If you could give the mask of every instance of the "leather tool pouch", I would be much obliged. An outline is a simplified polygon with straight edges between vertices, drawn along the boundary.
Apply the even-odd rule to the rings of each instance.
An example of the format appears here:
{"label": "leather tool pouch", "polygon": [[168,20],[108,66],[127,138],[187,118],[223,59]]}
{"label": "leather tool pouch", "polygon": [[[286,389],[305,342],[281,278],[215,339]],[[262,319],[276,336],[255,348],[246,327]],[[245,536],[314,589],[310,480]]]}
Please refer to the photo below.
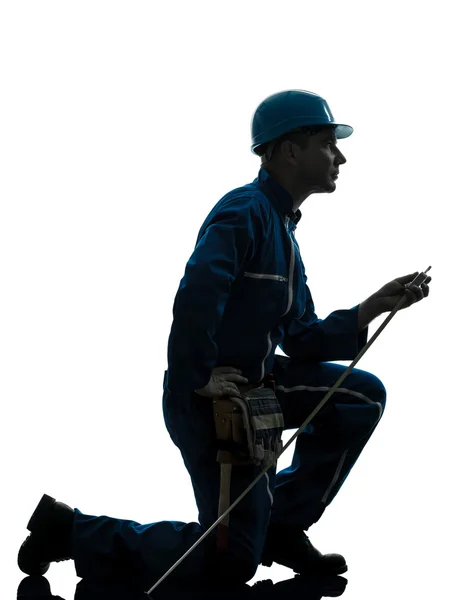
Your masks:
{"label": "leather tool pouch", "polygon": [[[217,461],[222,464],[241,465],[249,465],[255,463],[249,454],[247,438],[247,434],[245,430],[242,410],[236,403],[231,401],[228,397],[214,397],[213,402],[214,417],[218,446]],[[238,386],[242,394],[261,386],[260,384],[249,384],[245,386]]]}
{"label": "leather tool pouch", "polygon": [[222,463],[236,465],[244,465],[253,464],[249,455],[247,445],[247,438],[244,426],[244,422],[241,409],[236,404],[226,397],[224,398],[215,398],[213,402],[215,424],[217,439],[217,462]]}

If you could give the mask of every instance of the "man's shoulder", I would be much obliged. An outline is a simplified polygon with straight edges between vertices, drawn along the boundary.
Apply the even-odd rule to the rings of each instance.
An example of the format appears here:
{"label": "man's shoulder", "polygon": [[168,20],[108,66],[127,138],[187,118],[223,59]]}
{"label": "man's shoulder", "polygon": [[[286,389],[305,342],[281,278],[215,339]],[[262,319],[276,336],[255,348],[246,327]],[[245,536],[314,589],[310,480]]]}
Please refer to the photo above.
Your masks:
{"label": "man's shoulder", "polygon": [[259,215],[263,218],[271,211],[271,204],[260,188],[253,182],[242,186],[234,188],[225,194],[216,204],[211,211],[210,217],[222,212],[226,212],[230,210],[242,213],[246,213],[252,217]]}

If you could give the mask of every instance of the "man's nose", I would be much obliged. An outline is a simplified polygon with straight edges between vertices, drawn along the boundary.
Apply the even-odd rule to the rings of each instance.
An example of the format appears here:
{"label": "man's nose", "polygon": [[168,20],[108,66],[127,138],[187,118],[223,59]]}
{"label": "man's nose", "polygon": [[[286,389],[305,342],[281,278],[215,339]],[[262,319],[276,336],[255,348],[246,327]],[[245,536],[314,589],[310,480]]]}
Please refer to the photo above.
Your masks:
{"label": "man's nose", "polygon": [[343,164],[347,162],[347,160],[343,154],[342,154],[340,150],[339,149],[337,155],[336,159],[339,164]]}

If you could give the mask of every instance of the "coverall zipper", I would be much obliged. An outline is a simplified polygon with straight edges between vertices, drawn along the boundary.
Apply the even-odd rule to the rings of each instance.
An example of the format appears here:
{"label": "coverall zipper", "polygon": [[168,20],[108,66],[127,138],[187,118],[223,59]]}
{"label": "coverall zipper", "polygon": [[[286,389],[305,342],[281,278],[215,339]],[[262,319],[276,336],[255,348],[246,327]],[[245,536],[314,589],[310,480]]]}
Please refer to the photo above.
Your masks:
{"label": "coverall zipper", "polygon": [[[292,305],[293,297],[293,282],[294,278],[295,256],[295,249],[293,241],[289,235],[291,244],[291,252],[289,272],[289,279],[283,277],[280,279],[289,281],[288,299],[288,303],[287,308],[285,312],[282,316],[283,318],[290,310]],[[271,352],[272,347],[271,332],[268,332],[267,337],[268,346],[268,350],[266,355],[262,363],[261,370],[261,376],[260,381],[264,380],[265,374],[265,362],[268,358]],[[270,278],[278,278],[281,276],[264,276]]]}

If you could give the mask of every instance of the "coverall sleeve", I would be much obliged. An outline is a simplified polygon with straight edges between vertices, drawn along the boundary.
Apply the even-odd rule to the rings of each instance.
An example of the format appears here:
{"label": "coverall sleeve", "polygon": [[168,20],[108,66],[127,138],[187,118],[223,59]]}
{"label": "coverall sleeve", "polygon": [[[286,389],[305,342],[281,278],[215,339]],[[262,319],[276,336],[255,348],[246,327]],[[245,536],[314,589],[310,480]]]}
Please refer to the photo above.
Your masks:
{"label": "coverall sleeve", "polygon": [[261,234],[261,219],[253,199],[239,197],[224,203],[200,231],[195,249],[186,266],[185,273],[175,298],[173,310],[173,321],[168,346],[168,372],[167,387],[171,393],[184,393],[203,388],[209,381],[213,368],[216,367],[218,352],[214,337],[220,325],[231,290],[232,284],[245,260],[250,260],[253,256]]}
{"label": "coverall sleeve", "polygon": [[358,333],[358,305],[350,309],[338,310],[334,311],[324,320],[318,318],[315,312],[313,300],[309,288],[306,283],[306,309],[302,317],[293,319],[284,330],[284,338],[280,346],[283,352],[288,356],[292,358],[306,361],[311,360],[320,362],[325,361],[353,360],[367,342],[368,334],[368,327]]}

